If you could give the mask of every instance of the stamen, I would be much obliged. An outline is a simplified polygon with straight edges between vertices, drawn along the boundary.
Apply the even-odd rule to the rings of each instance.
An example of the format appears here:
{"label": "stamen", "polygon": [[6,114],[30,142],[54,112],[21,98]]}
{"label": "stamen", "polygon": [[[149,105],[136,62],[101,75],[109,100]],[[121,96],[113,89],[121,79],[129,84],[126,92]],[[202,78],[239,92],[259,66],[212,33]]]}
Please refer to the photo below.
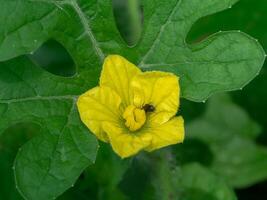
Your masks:
{"label": "stamen", "polygon": [[129,128],[130,131],[135,131],[141,128],[144,124],[146,120],[146,114],[144,110],[136,107],[133,105],[129,105],[125,110],[123,114],[123,118],[127,121],[125,121],[125,126]]}

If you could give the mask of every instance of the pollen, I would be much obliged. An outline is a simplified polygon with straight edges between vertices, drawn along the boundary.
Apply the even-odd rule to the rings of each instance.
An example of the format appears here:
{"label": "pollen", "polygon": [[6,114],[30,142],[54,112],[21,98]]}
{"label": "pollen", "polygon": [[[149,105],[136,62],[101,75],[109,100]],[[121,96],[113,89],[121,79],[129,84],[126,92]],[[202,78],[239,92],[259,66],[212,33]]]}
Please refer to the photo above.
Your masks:
{"label": "pollen", "polygon": [[146,114],[144,109],[142,109],[138,108],[133,105],[129,105],[125,110],[123,114],[123,118],[125,119],[125,126],[131,131],[136,131],[138,130],[143,126],[146,121]]}

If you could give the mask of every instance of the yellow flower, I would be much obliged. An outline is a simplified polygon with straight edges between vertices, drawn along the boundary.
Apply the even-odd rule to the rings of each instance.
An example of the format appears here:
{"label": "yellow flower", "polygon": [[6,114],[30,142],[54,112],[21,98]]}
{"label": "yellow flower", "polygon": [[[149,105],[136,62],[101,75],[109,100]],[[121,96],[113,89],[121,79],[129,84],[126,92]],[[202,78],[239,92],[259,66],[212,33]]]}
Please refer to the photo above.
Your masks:
{"label": "yellow flower", "polygon": [[123,158],[131,156],[137,153],[141,150],[150,151],[173,144],[179,143],[184,140],[184,125],[183,118],[175,116],[179,106],[179,101],[180,91],[178,77],[173,74],[159,71],[143,72],[137,67],[122,57],[117,55],[111,55],[105,59],[100,79],[100,86],[91,89],[80,96],[77,103],[81,119],[86,126],[102,141],[111,143],[113,150]]}

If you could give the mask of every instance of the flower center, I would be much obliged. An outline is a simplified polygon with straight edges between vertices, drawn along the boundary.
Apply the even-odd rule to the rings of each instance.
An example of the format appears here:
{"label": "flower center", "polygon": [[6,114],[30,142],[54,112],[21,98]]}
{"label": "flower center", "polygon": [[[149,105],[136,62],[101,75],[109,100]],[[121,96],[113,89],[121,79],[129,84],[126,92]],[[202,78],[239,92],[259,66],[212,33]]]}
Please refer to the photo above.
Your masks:
{"label": "flower center", "polygon": [[146,120],[146,111],[143,109],[138,108],[133,105],[129,105],[125,110],[123,114],[123,118],[126,120],[125,123],[126,127],[128,127],[130,131],[135,131],[141,128],[144,124]]}

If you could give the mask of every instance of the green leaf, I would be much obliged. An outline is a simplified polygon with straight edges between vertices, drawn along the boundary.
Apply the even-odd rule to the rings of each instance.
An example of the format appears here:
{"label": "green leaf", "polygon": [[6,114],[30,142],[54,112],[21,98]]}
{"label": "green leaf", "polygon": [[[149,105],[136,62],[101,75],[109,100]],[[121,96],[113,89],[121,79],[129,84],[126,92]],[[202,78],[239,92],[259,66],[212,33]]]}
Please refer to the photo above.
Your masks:
{"label": "green leaf", "polygon": [[68,92],[75,91],[80,91],[80,85],[82,81],[75,81],[53,76],[36,67],[27,59],[22,56],[11,61],[3,63],[0,70],[1,90],[0,95],[2,100],[0,105],[1,117],[0,132],[4,131],[8,126],[21,122],[29,121],[38,124],[41,128],[39,135],[35,137],[25,144],[16,157],[15,168],[16,183],[21,193],[25,199],[52,199],[59,195],[67,189],[72,186],[80,174],[90,163],[94,162],[97,148],[97,144],[96,140],[81,123],[78,114],[76,107],[76,97],[67,94]]}
{"label": "green leaf", "polygon": [[187,125],[188,138],[193,138],[198,139],[209,145],[210,149],[213,154],[213,161],[209,167],[217,174],[225,178],[228,183],[235,187],[245,187],[267,178],[267,174],[266,170],[267,166],[267,148],[257,145],[254,141],[260,132],[259,126],[239,107],[231,102],[228,96],[223,95],[210,100],[207,111],[204,116]]}
{"label": "green leaf", "polygon": [[112,189],[120,182],[124,173],[128,168],[130,164],[131,159],[123,159],[123,160],[115,154],[114,154],[112,149],[108,144],[102,143],[101,143],[97,158],[95,164],[89,167],[88,166],[87,173],[91,176],[97,176],[95,179],[101,184],[111,188]]}
{"label": "green leaf", "polygon": [[[259,73],[264,61],[264,51],[256,40],[243,33],[236,31],[230,31],[216,33],[199,44],[189,45],[184,41],[192,25],[200,18],[231,7],[238,0],[199,0],[183,1],[177,0],[154,2],[147,0],[143,2],[144,12],[144,19],[143,34],[139,43],[134,48],[129,48],[121,38],[114,21],[111,2],[107,0],[91,1],[82,0],[78,1],[71,0],[61,1],[42,0],[20,1],[3,2],[5,12],[1,13],[1,19],[0,24],[7,24],[4,30],[0,31],[0,42],[2,40],[0,48],[0,60],[6,60],[16,56],[34,51],[45,41],[52,38],[61,42],[70,53],[78,67],[82,69],[86,68],[86,77],[92,74],[90,67],[98,71],[105,55],[114,53],[123,55],[142,68],[148,70],[160,70],[171,71],[180,76],[182,89],[183,97],[196,101],[203,101],[215,92],[240,89]],[[16,9],[16,14],[10,14],[13,9]]]}
{"label": "green leaf", "polygon": [[[214,35],[199,44],[188,45],[185,41],[188,32],[193,24],[200,18],[223,10],[234,4],[238,0],[198,0],[184,1],[180,0],[158,1],[147,0],[143,1],[144,13],[144,23],[142,36],[137,45],[131,48],[123,41],[117,29],[112,10],[112,4],[110,0],[64,0],[60,1],[48,0],[16,0],[10,1],[0,0],[2,7],[0,17],[0,133],[13,124],[21,122],[33,122],[41,125],[40,134],[24,145],[16,157],[15,168],[16,181],[21,194],[27,199],[51,199],[59,195],[72,185],[84,168],[94,161],[97,148],[97,141],[82,124],[79,118],[76,107],[76,97],[97,84],[99,75],[104,57],[109,54],[121,54],[145,70],[161,70],[170,71],[180,76],[183,97],[196,101],[202,101],[215,92],[237,89],[242,87],[255,77],[260,70],[264,60],[264,53],[259,43],[244,33],[236,32],[222,32]],[[51,39],[58,41],[68,51],[76,66],[76,75],[68,78],[63,78],[49,73],[30,62],[27,57],[21,56],[36,51],[42,44]]]}
{"label": "green leaf", "polygon": [[[25,199],[53,199],[59,195],[74,184],[80,174],[88,165],[94,161],[96,152],[96,142],[93,136],[89,135],[87,129],[80,125],[78,115],[72,102],[69,112],[64,114],[69,117],[61,116],[49,116],[49,120],[42,119],[42,128],[38,136],[32,139],[18,152],[14,166],[15,168],[15,173],[16,183],[19,187],[20,192]],[[58,107],[61,111],[65,108],[61,109],[61,105],[59,103]],[[50,121],[55,119],[55,124]],[[45,104],[45,102],[39,102],[39,104]],[[51,187],[51,185],[56,185],[56,187]]]}
{"label": "green leaf", "polygon": [[208,16],[201,19],[193,26],[188,35],[188,41],[192,42],[193,41],[197,41],[202,38],[208,35],[208,34],[212,34],[220,30],[238,29],[247,33],[258,39],[262,44],[265,50],[267,49],[267,34],[264,27],[266,26],[266,20],[267,15],[266,10],[267,2],[264,0],[257,0],[256,4],[254,0],[240,0],[237,4],[230,9],[224,12],[218,13],[214,15]]}
{"label": "green leaf", "polygon": [[[267,32],[265,31],[267,15],[266,9],[267,5],[267,0],[257,0],[256,4],[254,0],[241,0],[238,4],[234,6],[230,9],[224,12],[215,14],[215,15],[205,17],[197,22],[192,28],[188,35],[188,42],[197,41],[201,38],[205,37],[209,34],[212,34],[220,30],[238,29],[247,33],[257,38],[262,45],[265,50],[267,50]],[[241,91],[233,93],[234,100],[245,109],[246,109],[251,117],[261,124],[264,129],[260,140],[261,143],[267,144],[267,124],[266,112],[267,108],[267,95],[266,91],[267,77],[267,64],[266,62],[259,76],[250,84]],[[183,110],[184,103],[182,108]]]}
{"label": "green leaf", "polygon": [[187,200],[235,200],[237,199],[232,189],[220,178],[215,175],[208,169],[196,163],[184,165],[181,168],[173,165],[174,164],[171,158],[171,154],[165,153],[162,151],[160,155],[158,160],[154,160],[154,163],[151,163],[154,168],[151,181],[156,193],[156,197],[153,199],[166,200],[172,199]]}
{"label": "green leaf", "polygon": [[235,195],[233,190],[229,188],[225,182],[221,179],[212,173],[207,169],[198,164],[194,163],[193,164],[189,164],[182,167],[180,171],[179,171],[181,175],[179,181],[179,185],[181,186],[182,190],[182,196],[181,200],[235,200],[237,199]]}
{"label": "green leaf", "polygon": [[146,153],[142,153],[137,156],[137,157],[133,158],[131,164],[126,172],[123,177],[119,185],[119,190],[123,192],[123,194],[127,197],[126,199],[152,200],[156,199],[155,195],[156,191],[153,187],[152,180],[153,176],[156,172],[158,170],[156,166],[155,165],[159,162],[154,162],[157,160],[150,160],[151,158],[154,159],[150,156],[146,156]]}
{"label": "green leaf", "polygon": [[34,134],[38,131],[40,127],[37,125],[29,123],[24,123],[20,124],[16,124],[16,125],[9,128],[0,136],[0,177],[1,177],[0,182],[0,199],[11,200],[19,200],[23,199],[19,193],[16,189],[15,185],[15,181],[13,175],[13,170],[12,168],[13,164],[17,151],[21,145],[34,136]]}
{"label": "green leaf", "polygon": [[77,182],[76,185],[63,195],[59,199],[65,199],[68,197],[72,197],[72,199],[89,199],[87,198],[95,199],[116,200],[125,199],[122,193],[117,186],[121,180],[125,172],[128,168],[130,164],[130,159],[121,159],[115,154],[114,154],[112,149],[109,144],[100,143],[100,147],[98,153],[95,164],[87,168]]}
{"label": "green leaf", "polygon": [[236,200],[233,190],[220,178],[215,175],[208,169],[196,163],[187,164],[180,167],[175,162],[172,157],[172,155],[168,148],[161,151],[155,152],[151,155],[141,154],[134,159],[129,169],[126,173],[120,185],[120,188],[129,199],[160,200],[178,199],[181,200]]}

